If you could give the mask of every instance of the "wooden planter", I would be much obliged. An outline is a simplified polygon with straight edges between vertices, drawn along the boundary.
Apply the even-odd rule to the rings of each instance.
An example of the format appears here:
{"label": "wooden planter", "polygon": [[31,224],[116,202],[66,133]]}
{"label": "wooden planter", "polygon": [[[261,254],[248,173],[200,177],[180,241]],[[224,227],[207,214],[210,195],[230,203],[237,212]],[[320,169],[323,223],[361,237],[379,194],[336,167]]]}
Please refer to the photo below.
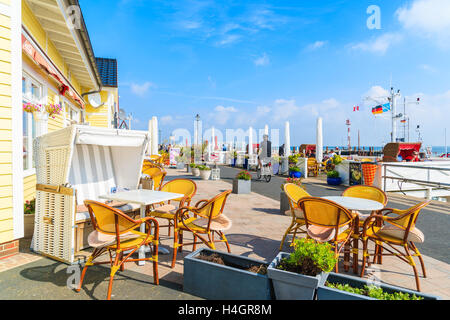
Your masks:
{"label": "wooden planter", "polygon": [[[318,300],[377,300],[377,299],[366,296],[348,292],[333,288],[328,287],[324,284],[320,284],[317,290],[317,296]],[[327,281],[344,285],[347,284],[352,287],[357,288],[363,288],[364,286],[374,284],[367,279],[341,274],[333,273],[327,274],[325,281]],[[425,298],[423,300],[440,300],[441,298],[437,296],[414,291],[399,287],[386,284],[379,283],[376,285],[380,287],[388,293],[399,292],[407,293],[411,295],[415,294],[416,296]]]}
{"label": "wooden planter", "polygon": [[215,253],[220,255],[225,262],[231,264],[247,268],[256,265],[264,264],[264,262],[246,257],[228,253],[202,248],[184,257],[183,291],[196,296],[212,300],[269,300],[273,298],[273,292],[270,280],[267,275],[263,275],[228,266],[213,263],[195,258],[202,253],[209,255]]}

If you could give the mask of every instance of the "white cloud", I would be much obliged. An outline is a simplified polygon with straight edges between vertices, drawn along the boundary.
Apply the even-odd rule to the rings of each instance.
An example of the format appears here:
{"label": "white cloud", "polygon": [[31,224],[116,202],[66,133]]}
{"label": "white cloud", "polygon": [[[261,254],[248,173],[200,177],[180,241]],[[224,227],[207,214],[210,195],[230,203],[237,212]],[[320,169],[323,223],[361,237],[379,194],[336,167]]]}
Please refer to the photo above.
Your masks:
{"label": "white cloud", "polygon": [[390,47],[396,43],[400,42],[404,36],[398,33],[385,33],[385,34],[365,42],[358,43],[351,46],[352,49],[357,50],[367,51],[373,53],[381,54],[381,55],[385,54]]}
{"label": "white cloud", "polygon": [[162,124],[167,124],[173,122],[173,117],[169,115],[168,116],[164,116],[160,118],[162,119],[160,120]]}
{"label": "white cloud", "polygon": [[270,62],[270,60],[267,54],[266,53],[262,53],[264,54],[260,57],[254,60],[254,64],[257,66],[265,66],[269,64]]}
{"label": "white cloud", "polygon": [[328,41],[317,41],[313,43],[309,45],[308,45],[306,49],[310,51],[316,50],[326,45]]}
{"label": "white cloud", "polygon": [[240,35],[232,34],[226,34],[218,41],[216,43],[217,46],[225,46],[230,45],[238,41],[241,37]]}
{"label": "white cloud", "polygon": [[149,90],[150,88],[154,86],[154,84],[150,82],[146,82],[142,84],[131,83],[131,91],[135,94],[139,96],[145,96]]}
{"label": "white cloud", "polygon": [[425,71],[430,73],[434,73],[437,72],[437,69],[434,67],[430,65],[426,64],[421,64],[423,65],[419,65],[419,68]]}
{"label": "white cloud", "polygon": [[222,125],[226,124],[231,117],[233,113],[238,113],[238,110],[234,107],[233,106],[225,107],[221,105],[217,105],[214,110],[215,112],[209,115],[216,123]]}
{"label": "white cloud", "polygon": [[375,102],[375,104],[387,103],[388,102],[387,98],[390,94],[389,91],[380,86],[376,85],[378,86],[372,86],[367,92],[363,94],[362,99],[364,101],[364,105],[367,106],[373,106]]}

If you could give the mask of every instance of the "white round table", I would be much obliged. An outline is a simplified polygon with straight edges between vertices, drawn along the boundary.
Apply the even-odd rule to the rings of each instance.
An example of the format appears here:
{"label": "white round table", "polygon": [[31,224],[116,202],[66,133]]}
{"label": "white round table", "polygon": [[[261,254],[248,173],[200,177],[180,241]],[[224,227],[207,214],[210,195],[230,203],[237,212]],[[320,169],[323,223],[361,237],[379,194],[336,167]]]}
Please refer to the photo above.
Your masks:
{"label": "white round table", "polygon": [[[370,215],[361,214],[358,210],[367,211],[375,211],[384,209],[384,205],[376,201],[367,199],[351,197],[337,196],[328,196],[323,198],[332,201],[356,213],[355,215],[354,234],[359,235],[360,231],[359,224],[360,219],[363,220]],[[356,275],[358,272],[358,252],[359,254],[358,245],[358,237],[354,237],[353,242],[353,271]]]}
{"label": "white round table", "polygon": [[337,196],[328,196],[326,197],[321,197],[324,199],[330,200],[350,210],[374,211],[380,210],[384,208],[383,204],[376,201],[367,199],[351,197]]}

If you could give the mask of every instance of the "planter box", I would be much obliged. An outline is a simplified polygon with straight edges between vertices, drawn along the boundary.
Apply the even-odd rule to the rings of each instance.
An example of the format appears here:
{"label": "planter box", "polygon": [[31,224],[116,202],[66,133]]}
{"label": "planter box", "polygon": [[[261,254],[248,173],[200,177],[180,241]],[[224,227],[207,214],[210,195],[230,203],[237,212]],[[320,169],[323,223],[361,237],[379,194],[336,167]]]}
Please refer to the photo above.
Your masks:
{"label": "planter box", "polygon": [[209,179],[211,175],[211,170],[200,170],[200,176],[202,180],[209,180]]}
{"label": "planter box", "polygon": [[[318,300],[377,300],[377,299],[336,289],[327,287],[324,282],[323,284],[320,284],[317,290],[317,296]],[[356,288],[362,288],[366,285],[370,285],[374,283],[366,279],[342,274],[330,273],[326,275],[326,280],[332,283],[347,284]],[[381,287],[385,291],[389,293],[398,292],[402,292],[416,295],[422,297],[426,300],[440,300],[441,298],[437,296],[423,293],[385,284],[377,283],[377,286]]]}
{"label": "planter box", "polygon": [[232,192],[236,194],[247,194],[251,193],[251,180],[234,179],[233,181],[233,185]]}
{"label": "planter box", "polygon": [[179,162],[177,162],[176,167],[176,169],[184,169],[185,167],[185,163]]}
{"label": "planter box", "polygon": [[24,214],[24,237],[25,239],[29,239],[32,238],[34,231],[35,214]]}
{"label": "planter box", "polygon": [[191,171],[194,177],[195,176],[199,176],[200,174],[200,170],[197,168],[192,168]]}
{"label": "planter box", "polygon": [[273,298],[273,291],[270,280],[267,275],[262,275],[232,267],[216,264],[195,258],[202,253],[209,254],[216,253],[220,255],[225,262],[247,268],[256,265],[264,264],[264,262],[246,257],[236,255],[218,251],[203,248],[187,255],[184,259],[183,291],[193,295],[212,300],[269,300]]}
{"label": "planter box", "polygon": [[289,177],[292,178],[300,178],[302,177],[302,173],[299,171],[289,171]]}
{"label": "planter box", "polygon": [[336,186],[341,184],[342,183],[342,179],[339,177],[337,178],[327,177],[327,183],[328,185],[332,185]]}
{"label": "planter box", "polygon": [[276,267],[279,263],[281,259],[288,257],[290,254],[281,251],[268,267],[268,277],[272,280],[275,294],[277,300],[313,300],[315,296],[317,287],[325,282],[326,277],[326,273],[322,273],[314,277],[276,269]]}
{"label": "planter box", "polygon": [[286,211],[290,212],[289,213],[289,216],[291,216],[289,201],[289,199],[287,195],[284,191],[281,191],[280,194],[280,212],[282,215],[286,215]]}

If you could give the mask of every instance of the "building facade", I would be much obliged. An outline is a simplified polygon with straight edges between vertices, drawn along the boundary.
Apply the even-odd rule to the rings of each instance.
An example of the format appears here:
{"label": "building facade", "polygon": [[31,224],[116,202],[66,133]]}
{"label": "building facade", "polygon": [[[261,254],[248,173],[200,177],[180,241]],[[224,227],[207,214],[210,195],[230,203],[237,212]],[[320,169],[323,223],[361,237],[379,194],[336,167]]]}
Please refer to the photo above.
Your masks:
{"label": "building facade", "polygon": [[114,118],[118,111],[119,103],[117,76],[117,61],[113,59],[96,58],[90,41],[88,32],[77,0],[0,0],[0,259],[18,252],[18,240],[24,236],[24,203],[35,198],[36,179],[33,158],[33,138],[57,130],[76,123],[104,127],[115,127]]}

